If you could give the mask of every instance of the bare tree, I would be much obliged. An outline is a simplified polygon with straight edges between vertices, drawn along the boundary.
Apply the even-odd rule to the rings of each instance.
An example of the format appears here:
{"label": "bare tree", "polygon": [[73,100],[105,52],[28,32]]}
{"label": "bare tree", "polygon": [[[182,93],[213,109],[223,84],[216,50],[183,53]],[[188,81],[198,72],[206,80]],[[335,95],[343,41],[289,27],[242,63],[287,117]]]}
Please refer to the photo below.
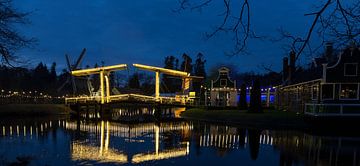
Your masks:
{"label": "bare tree", "polygon": [[14,52],[22,48],[30,46],[31,43],[33,43],[34,39],[29,39],[20,34],[16,31],[15,26],[19,25],[20,24],[28,24],[29,22],[26,18],[26,16],[30,13],[26,13],[18,11],[12,6],[12,1],[10,0],[0,0],[0,52],[1,60],[3,64],[11,65],[12,62],[19,62],[18,57],[14,55]]}
{"label": "bare tree", "polygon": [[[237,55],[247,51],[247,41],[251,38],[259,38],[252,29],[251,26],[250,7],[249,0],[245,0],[240,4],[232,4],[232,0],[223,0],[224,10],[221,14],[223,17],[223,21],[212,31],[205,34],[206,38],[209,39],[220,33],[229,33],[229,32],[233,34],[234,48],[235,49],[225,54],[230,56]],[[199,3],[192,3],[191,0],[179,0],[180,7],[174,11],[178,12],[189,9],[190,10],[201,10],[208,5],[214,1],[210,0],[204,0]],[[234,5],[242,7],[239,12],[233,12],[232,7]]]}
{"label": "bare tree", "polygon": [[[326,42],[330,42],[334,44],[337,48],[341,48],[349,46],[349,44],[355,44],[359,42],[360,30],[360,1],[349,2],[344,0],[327,0],[314,9],[314,12],[305,14],[305,16],[312,16],[313,20],[304,37],[292,35],[292,34],[282,29],[279,30],[281,35],[280,40],[286,39],[290,40],[290,49],[297,53],[296,60],[300,57],[300,55],[305,53],[312,55],[316,53]],[[312,37],[316,37],[321,41],[316,44],[311,43]]]}
{"label": "bare tree", "polygon": [[[358,43],[360,34],[360,1],[349,2],[349,0],[325,0],[314,2],[314,12],[304,14],[305,17],[313,17],[312,22],[304,36],[297,36],[290,33],[283,29],[280,29],[280,38],[272,39],[270,40],[281,41],[286,40],[290,43],[290,49],[296,52],[296,61],[305,52],[312,54],[321,48],[325,42],[332,42],[339,47],[343,47],[351,42],[354,43]],[[263,39],[264,37],[257,36],[253,30],[251,22],[251,8],[249,0],[240,0],[240,4],[232,4],[233,0],[223,0],[224,7],[223,18],[223,22],[214,29],[211,33],[207,33],[205,37],[210,38],[222,32],[228,33],[232,31],[235,44],[234,50],[228,55],[238,55],[241,53],[246,52],[247,41],[251,38],[259,38]],[[192,10],[200,10],[214,1],[210,0],[204,0],[198,3],[194,3],[190,0],[179,0],[180,8],[174,11],[181,11],[189,9]],[[320,39],[320,43],[314,44],[311,43],[311,39],[316,36]],[[232,13],[234,7],[240,7],[239,13]]]}

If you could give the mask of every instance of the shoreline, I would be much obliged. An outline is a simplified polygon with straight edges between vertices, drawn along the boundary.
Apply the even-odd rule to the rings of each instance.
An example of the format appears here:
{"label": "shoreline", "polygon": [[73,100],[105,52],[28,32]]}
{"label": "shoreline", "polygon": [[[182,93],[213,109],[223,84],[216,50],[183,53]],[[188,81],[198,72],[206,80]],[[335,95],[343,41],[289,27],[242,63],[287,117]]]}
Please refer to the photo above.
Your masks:
{"label": "shoreline", "polygon": [[72,111],[71,109],[67,107],[63,104],[2,104],[4,105],[0,105],[0,116],[4,117],[7,116],[60,116],[69,115]]}
{"label": "shoreline", "polygon": [[304,116],[302,115],[291,112],[278,111],[274,110],[264,110],[264,113],[249,113],[245,110],[207,110],[203,108],[192,108],[187,110],[181,114],[181,117],[185,119],[192,120],[222,124],[226,124],[244,127],[249,128],[276,129],[284,129],[305,130],[312,126],[304,120]]}
{"label": "shoreline", "polygon": [[302,114],[297,114],[294,112],[274,110],[267,110],[265,109],[263,113],[250,113],[245,110],[208,110],[205,108],[192,108],[187,110],[181,114],[181,118],[193,121],[197,121],[215,123],[224,125],[237,126],[246,128],[263,129],[292,130],[305,131],[311,133],[313,132],[318,133],[326,132],[324,133],[330,133],[334,131],[339,132],[352,132],[358,129],[356,128],[360,123],[360,118],[352,117],[309,117]]}

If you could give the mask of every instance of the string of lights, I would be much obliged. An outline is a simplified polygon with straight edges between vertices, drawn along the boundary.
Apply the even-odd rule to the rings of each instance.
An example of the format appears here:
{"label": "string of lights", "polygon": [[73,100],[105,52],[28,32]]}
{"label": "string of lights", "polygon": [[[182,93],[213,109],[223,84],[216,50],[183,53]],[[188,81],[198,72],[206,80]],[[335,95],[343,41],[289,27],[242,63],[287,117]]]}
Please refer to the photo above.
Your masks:
{"label": "string of lights", "polygon": [[69,95],[55,96],[49,95],[45,93],[37,91],[18,91],[6,90],[2,89],[0,95],[1,98],[15,97],[30,98],[49,98],[49,99],[53,98],[62,99],[68,96]]}
{"label": "string of lights", "polygon": [[60,103],[64,103],[65,99],[68,95],[64,95],[60,96],[50,95],[46,93],[38,91],[23,91],[9,90],[5,90],[3,88],[0,92],[0,104],[34,104],[32,103],[39,104],[49,104]]}
{"label": "string of lights", "polygon": [[[232,88],[228,87],[220,88],[210,88],[203,86],[201,86],[201,89],[203,89],[207,91],[211,91],[224,90],[239,91],[241,91],[241,89]],[[276,88],[274,85],[273,87],[269,87],[261,88],[261,91],[264,92],[271,91],[275,91],[276,89]],[[251,87],[246,87],[246,90],[250,90],[253,88]]]}

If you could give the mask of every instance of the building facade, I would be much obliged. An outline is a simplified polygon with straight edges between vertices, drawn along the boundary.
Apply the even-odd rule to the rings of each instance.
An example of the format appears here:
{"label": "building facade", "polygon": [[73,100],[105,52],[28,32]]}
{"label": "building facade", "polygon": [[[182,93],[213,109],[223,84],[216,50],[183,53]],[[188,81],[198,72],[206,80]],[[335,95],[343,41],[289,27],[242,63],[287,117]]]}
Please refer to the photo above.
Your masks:
{"label": "building facade", "polygon": [[349,47],[339,54],[333,62],[323,63],[320,69],[322,72],[319,78],[304,82],[278,87],[276,100],[278,108],[293,111],[302,112],[308,115],[319,116],[360,116],[360,100],[359,96],[360,84],[360,49],[357,47]]}
{"label": "building facade", "polygon": [[212,80],[211,83],[210,93],[208,97],[206,98],[210,98],[209,102],[211,102],[207,105],[216,106],[237,106],[237,95],[236,82],[235,80],[231,80],[229,74],[229,69],[225,67],[222,67],[218,70],[219,74],[216,80]]}

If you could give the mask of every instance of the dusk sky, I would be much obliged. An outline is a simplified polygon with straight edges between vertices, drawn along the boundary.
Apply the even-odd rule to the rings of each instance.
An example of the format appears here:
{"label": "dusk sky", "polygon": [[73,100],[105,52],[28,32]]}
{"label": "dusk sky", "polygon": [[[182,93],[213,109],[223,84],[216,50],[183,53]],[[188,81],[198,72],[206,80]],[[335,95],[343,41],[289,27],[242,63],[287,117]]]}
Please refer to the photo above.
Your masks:
{"label": "dusk sky", "polygon": [[[223,1],[214,1],[201,12],[188,10],[178,13],[171,11],[179,7],[178,0],[130,0],[126,1],[112,0],[103,1],[97,0],[86,1],[74,0],[51,1],[47,0],[16,0],[13,5],[21,11],[33,12],[29,17],[31,24],[23,26],[18,31],[29,37],[35,37],[38,41],[34,49],[24,49],[17,54],[24,57],[34,65],[41,61],[50,64],[54,61],[58,63],[58,70],[65,68],[65,61],[64,54],[67,53],[75,60],[83,48],[87,48],[87,52],[83,61],[82,66],[88,65],[92,66],[97,62],[104,61],[106,65],[125,63],[129,64],[138,63],[159,66],[163,66],[164,57],[170,55],[180,58],[183,53],[188,53],[194,60],[197,52],[203,52],[207,61],[207,69],[217,64],[223,63],[236,65],[240,72],[250,71],[263,72],[259,64],[273,65],[272,70],[280,71],[282,57],[288,53],[282,47],[283,43],[272,43],[268,41],[250,40],[248,44],[250,55],[241,55],[229,58],[223,54],[233,48],[233,42],[230,35],[220,34],[216,37],[205,41],[204,32],[210,32],[222,21],[223,17],[218,15],[223,11]],[[277,29],[281,27],[297,35],[304,35],[313,17],[305,17],[304,14],[312,11],[311,1],[287,0],[278,0],[274,1],[264,0],[250,1],[252,13],[252,26],[258,35],[274,36],[278,34]],[[236,4],[241,2],[233,1],[234,10]]]}

